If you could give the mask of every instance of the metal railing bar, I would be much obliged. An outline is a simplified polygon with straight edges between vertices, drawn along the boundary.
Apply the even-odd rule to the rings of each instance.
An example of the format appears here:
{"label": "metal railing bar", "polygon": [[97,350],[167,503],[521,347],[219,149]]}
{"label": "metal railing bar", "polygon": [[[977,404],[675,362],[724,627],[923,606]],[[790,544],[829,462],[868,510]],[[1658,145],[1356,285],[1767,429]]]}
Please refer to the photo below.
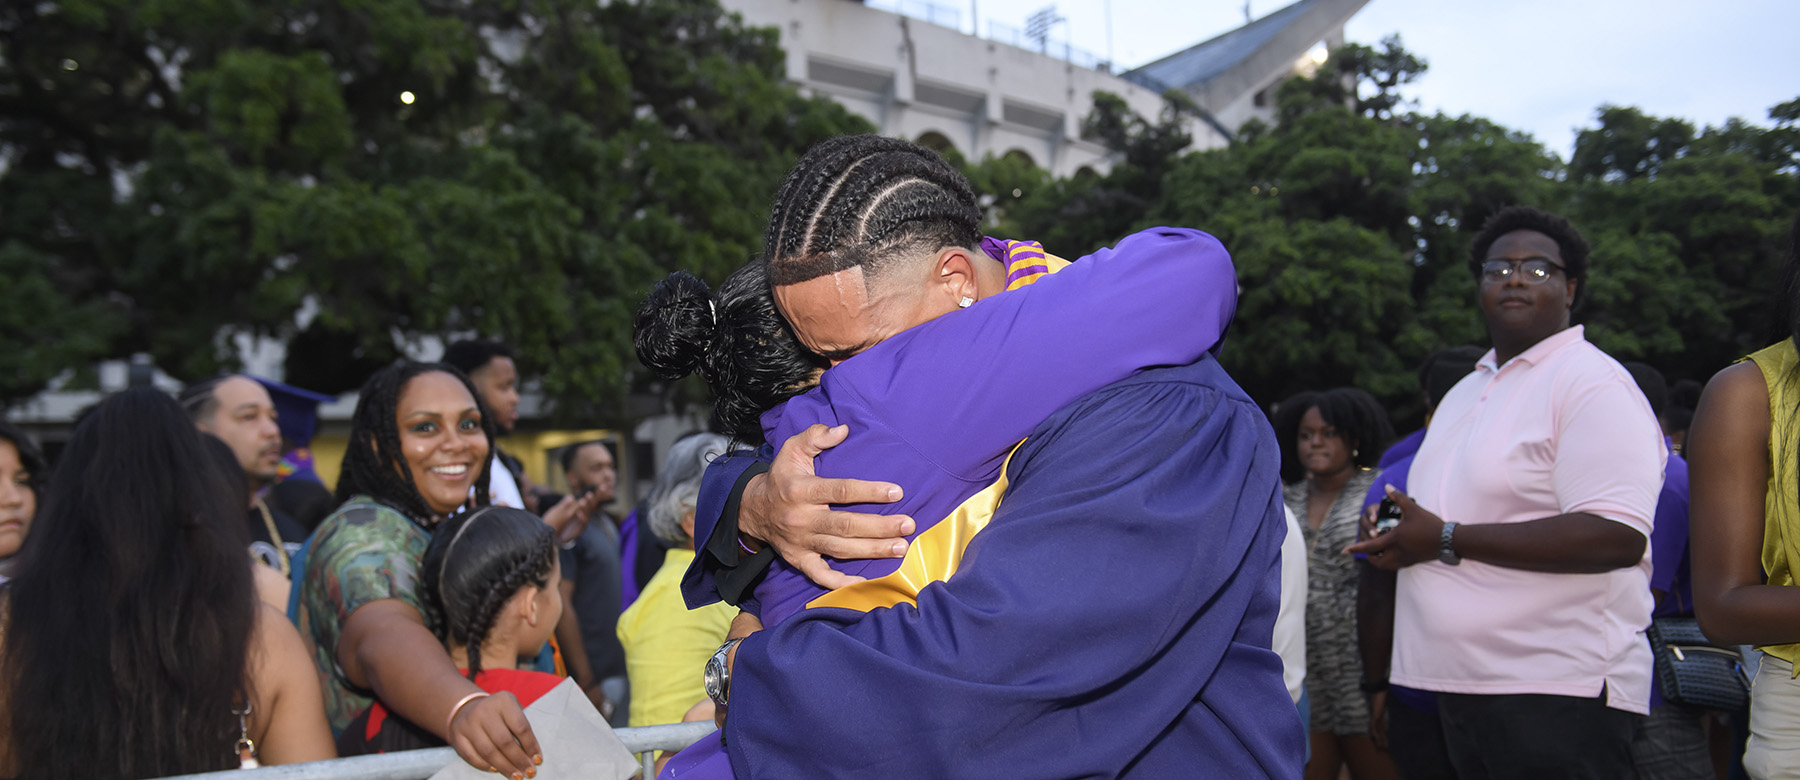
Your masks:
{"label": "metal railing bar", "polygon": [[[424,780],[459,758],[450,747],[428,749],[344,758],[315,762],[267,767],[251,770],[234,770],[178,776],[166,780]],[[629,752],[637,755],[645,767],[652,767],[656,751],[681,750],[716,730],[712,722],[690,722],[621,729],[614,731]]]}

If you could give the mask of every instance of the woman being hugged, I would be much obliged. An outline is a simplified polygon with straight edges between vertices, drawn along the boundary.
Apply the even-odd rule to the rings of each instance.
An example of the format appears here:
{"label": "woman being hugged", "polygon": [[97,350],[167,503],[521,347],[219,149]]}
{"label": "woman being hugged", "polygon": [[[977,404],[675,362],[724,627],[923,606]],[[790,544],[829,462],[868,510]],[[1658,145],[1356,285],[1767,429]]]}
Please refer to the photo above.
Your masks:
{"label": "woman being hugged", "polygon": [[[549,638],[563,609],[557,587],[561,577],[553,529],[528,511],[494,505],[445,520],[432,539],[423,560],[420,586],[432,626],[458,668],[473,682],[488,693],[509,692],[527,707],[564,680],[556,675],[517,668],[519,657],[535,655]],[[338,745],[344,755],[443,746],[444,742],[424,728],[391,714],[379,701],[353,721],[339,736]]]}
{"label": "woman being hugged", "polygon": [[387,709],[450,744],[470,765],[521,778],[533,775],[542,755],[516,697],[508,692],[490,696],[462,674],[435,634],[419,581],[423,560],[438,524],[460,511],[487,505],[487,492],[470,486],[486,484],[493,436],[473,385],[454,367],[405,361],[377,372],[362,387],[338,486],[341,505],[314,533],[301,589],[302,624],[315,643],[315,662],[326,683],[326,709],[334,731],[340,731],[359,713],[379,699]]}
{"label": "woman being hugged", "polygon": [[230,505],[231,486],[211,467],[199,434],[174,400],[153,390],[136,388],[106,399],[80,423],[46,492],[30,542],[14,561],[11,579],[0,593],[0,776],[23,778],[142,778],[235,768],[251,759],[270,764],[326,759],[335,756],[321,711],[319,684],[298,634],[280,613],[256,602],[241,507]]}
{"label": "woman being hugged", "polygon": [[1687,440],[1691,485],[1691,548],[1696,614],[1707,636],[1718,643],[1755,645],[1765,654],[1751,690],[1750,736],[1743,763],[1752,778],[1800,778],[1800,682],[1793,671],[1800,660],[1800,545],[1800,361],[1795,345],[1800,339],[1800,219],[1795,220],[1795,240],[1777,288],[1777,314],[1772,330],[1775,343],[1717,374],[1707,385],[1694,415]]}

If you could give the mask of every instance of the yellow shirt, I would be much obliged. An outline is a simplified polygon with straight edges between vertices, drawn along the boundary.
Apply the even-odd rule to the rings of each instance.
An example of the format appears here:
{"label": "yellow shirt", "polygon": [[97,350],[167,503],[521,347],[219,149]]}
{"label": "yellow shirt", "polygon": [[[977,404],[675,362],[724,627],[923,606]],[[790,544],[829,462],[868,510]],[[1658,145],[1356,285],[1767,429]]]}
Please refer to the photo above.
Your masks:
{"label": "yellow shirt", "polygon": [[[1769,585],[1796,586],[1796,568],[1800,568],[1800,504],[1796,491],[1800,484],[1796,447],[1800,447],[1800,432],[1794,428],[1800,419],[1800,374],[1795,371],[1800,358],[1790,338],[1748,356],[1760,370],[1769,389],[1771,424],[1769,440],[1770,475],[1765,496],[1765,527],[1761,558]],[[1760,647],[1769,654],[1800,667],[1800,644]]]}
{"label": "yellow shirt", "polygon": [[662,566],[617,623],[617,632],[625,651],[630,689],[630,727],[680,722],[685,712],[706,698],[702,674],[707,661],[725,639],[737,609],[719,602],[691,611],[686,608],[680,589],[681,578],[695,555],[693,550],[669,549]]}

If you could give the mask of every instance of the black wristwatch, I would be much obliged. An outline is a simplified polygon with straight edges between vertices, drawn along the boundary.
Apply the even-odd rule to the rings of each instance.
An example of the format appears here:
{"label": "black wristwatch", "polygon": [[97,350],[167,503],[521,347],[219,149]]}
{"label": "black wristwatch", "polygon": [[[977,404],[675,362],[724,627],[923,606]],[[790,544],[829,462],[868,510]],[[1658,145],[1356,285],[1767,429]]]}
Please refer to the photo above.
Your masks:
{"label": "black wristwatch", "polygon": [[1385,692],[1389,690],[1390,684],[1386,678],[1374,681],[1363,680],[1359,681],[1359,687],[1362,693],[1369,695]]}
{"label": "black wristwatch", "polygon": [[708,661],[704,671],[704,689],[715,705],[721,707],[728,706],[731,673],[728,661],[732,649],[742,641],[741,637],[726,640],[715,652]]}
{"label": "black wristwatch", "polygon": [[1452,521],[1443,524],[1440,536],[1440,545],[1438,553],[1438,560],[1448,565],[1459,565],[1462,559],[1454,550],[1453,538],[1457,523]]}

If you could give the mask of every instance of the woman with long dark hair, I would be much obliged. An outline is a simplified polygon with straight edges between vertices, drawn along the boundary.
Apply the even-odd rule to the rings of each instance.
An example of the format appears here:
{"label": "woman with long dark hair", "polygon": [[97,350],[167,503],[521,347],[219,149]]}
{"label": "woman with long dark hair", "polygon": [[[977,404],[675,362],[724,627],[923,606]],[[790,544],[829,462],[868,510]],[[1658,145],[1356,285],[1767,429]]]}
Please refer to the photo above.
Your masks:
{"label": "woman with long dark hair", "polygon": [[362,387],[338,485],[341,506],[314,533],[301,589],[302,623],[315,643],[315,663],[326,682],[326,710],[335,732],[379,699],[385,708],[450,744],[473,766],[521,778],[534,775],[542,755],[517,699],[509,693],[491,695],[463,676],[433,631],[434,622],[420,589],[419,572],[436,528],[458,512],[487,506],[489,493],[471,487],[487,484],[494,433],[474,387],[461,372],[447,365],[406,361],[377,371]]}
{"label": "woman with long dark hair", "polygon": [[1312,753],[1307,766],[1307,778],[1336,778],[1345,766],[1357,780],[1397,776],[1392,761],[1372,740],[1367,702],[1361,690],[1362,666],[1357,652],[1355,614],[1359,574],[1354,560],[1340,552],[1356,540],[1363,498],[1379,476],[1374,467],[1395,436],[1385,411],[1366,391],[1345,387],[1318,393],[1302,393],[1283,402],[1272,420],[1281,446],[1285,504],[1299,521],[1308,553],[1308,583],[1306,613],[1306,684],[1310,700],[1311,721],[1309,728]]}
{"label": "woman with long dark hair", "polygon": [[12,424],[0,420],[0,579],[5,576],[29,533],[49,472],[41,453],[24,432]]}
{"label": "woman with long dark hair", "polygon": [[334,756],[321,711],[319,686],[298,635],[282,614],[256,603],[240,508],[229,503],[231,488],[209,462],[199,434],[174,400],[154,390],[135,389],[108,398],[79,424],[44,498],[39,520],[0,597],[4,634],[0,664],[0,776],[24,778],[144,778],[238,767],[248,757],[270,764],[317,760]]}
{"label": "woman with long dark hair", "polygon": [[1755,645],[1764,655],[1751,691],[1750,735],[1744,758],[1745,769],[1756,780],[1800,777],[1800,682],[1793,673],[1800,656],[1800,538],[1800,353],[1800,218],[1796,217],[1792,247],[1777,290],[1777,313],[1771,335],[1774,343],[1717,374],[1708,384],[1695,411],[1687,441],[1691,483],[1691,557],[1696,614],[1706,635],[1719,643]]}

